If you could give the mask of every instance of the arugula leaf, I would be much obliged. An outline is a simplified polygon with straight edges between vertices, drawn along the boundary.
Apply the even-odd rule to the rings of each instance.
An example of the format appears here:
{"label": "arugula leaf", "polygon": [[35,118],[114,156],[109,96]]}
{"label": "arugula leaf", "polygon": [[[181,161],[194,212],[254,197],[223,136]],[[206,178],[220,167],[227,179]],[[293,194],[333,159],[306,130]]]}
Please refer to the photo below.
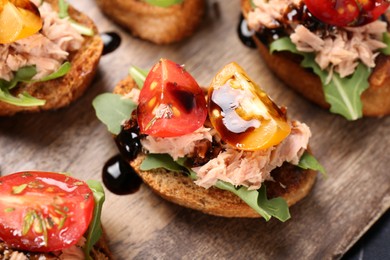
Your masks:
{"label": "arugula leaf", "polygon": [[59,13],[58,11],[59,18],[63,19],[67,17],[69,17],[68,11],[69,5],[65,0],[59,0],[58,3]]}
{"label": "arugula leaf", "polygon": [[163,8],[169,7],[173,5],[182,3],[184,1],[182,0],[145,0],[148,4],[160,7],[165,7]]}
{"label": "arugula leaf", "polygon": [[87,259],[91,259],[90,252],[92,248],[96,243],[99,239],[103,232],[101,225],[101,213],[104,200],[105,202],[105,197],[104,190],[100,182],[93,180],[89,180],[86,182],[92,191],[94,197],[95,205],[93,213],[93,217],[88,229],[87,240],[84,248],[84,252]]}
{"label": "arugula leaf", "polygon": [[32,96],[26,92],[20,94],[16,97],[11,94],[7,88],[1,88],[0,86],[0,101],[14,105],[19,106],[26,106],[24,107],[31,106],[41,106],[45,104],[47,102],[44,100],[38,99]]}
{"label": "arugula leaf", "polygon": [[13,88],[20,82],[26,82],[28,83],[37,73],[35,66],[26,66],[21,68],[16,72],[15,72],[14,76],[11,81],[7,81],[3,79],[0,79],[0,88],[9,90]]}
{"label": "arugula leaf", "polygon": [[79,23],[74,20],[69,18],[69,21],[72,27],[81,34],[87,36],[93,36],[94,34],[94,33],[93,29],[90,28]]}
{"label": "arugula leaf", "polygon": [[58,78],[64,76],[70,69],[71,65],[69,62],[65,62],[57,71],[39,80],[31,80],[37,73],[36,66],[26,66],[21,68],[15,73],[13,79],[10,81],[6,81],[0,78],[0,101],[19,106],[26,106],[24,107],[33,106],[40,106],[44,105],[46,101],[36,98],[32,96],[26,92],[20,94],[16,97],[11,94],[9,90],[10,90],[17,86],[17,84],[21,82],[28,83],[42,82]]}
{"label": "arugula leaf", "polygon": [[[232,192],[239,197],[263,217],[268,221],[272,216],[284,222],[290,218],[289,210],[286,201],[282,198],[276,198],[268,200],[266,196],[266,188],[264,184],[259,190],[249,190],[245,187],[235,188],[232,184],[218,180],[215,187]],[[181,158],[175,162],[169,154],[148,154],[139,169],[146,171],[161,168],[173,171],[178,171],[182,172],[184,166],[188,171],[191,179],[196,179],[196,173],[190,168],[185,165],[186,158]]]}
{"label": "arugula leaf", "polygon": [[173,159],[170,155],[166,154],[148,154],[141,164],[140,167],[141,170],[146,171],[161,168],[163,168],[170,171],[181,172],[186,172],[191,179],[196,180],[197,176],[195,172],[190,168],[185,165],[187,158],[184,157],[179,159],[175,161]]}
{"label": "arugula leaf", "polygon": [[97,116],[107,127],[110,132],[116,135],[120,134],[122,122],[129,119],[132,113],[137,106],[133,101],[124,98],[120,95],[109,93],[105,93],[98,96],[93,100],[92,104],[95,110]]}
{"label": "arugula leaf", "polygon": [[147,171],[159,168],[163,168],[170,171],[180,172],[184,171],[183,170],[182,166],[178,164],[174,161],[172,157],[167,154],[148,154],[141,164],[140,169],[144,171]]}
{"label": "arugula leaf", "polygon": [[362,117],[362,102],[360,98],[363,91],[368,88],[369,84],[367,79],[372,71],[360,62],[354,74],[349,77],[341,78],[338,73],[334,72],[331,76],[328,84],[327,81],[330,73],[323,71],[315,61],[315,57],[313,53],[304,53],[297,50],[295,45],[294,45],[289,37],[284,37],[275,41],[270,44],[270,52],[279,51],[289,51],[304,57],[300,65],[305,68],[311,68],[320,78],[322,83],[326,101],[331,105],[330,111],[333,113],[339,114],[350,120],[355,120]]}
{"label": "arugula leaf", "polygon": [[280,197],[268,200],[266,194],[266,188],[264,184],[257,190],[249,190],[243,186],[236,188],[232,184],[221,181],[217,181],[215,187],[232,192],[239,197],[253,209],[258,213],[268,222],[272,216],[278,219],[283,222],[287,221],[291,217],[289,211],[288,204],[284,199]]}
{"label": "arugula leaf", "polygon": [[390,55],[390,34],[387,32],[386,31],[383,35],[383,39],[381,40],[388,46],[382,49],[381,50],[382,53],[386,55]]}
{"label": "arugula leaf", "polygon": [[62,77],[63,76],[67,74],[71,68],[71,63],[67,61],[60,66],[58,70],[44,77],[37,81],[33,81],[36,82],[43,82],[51,80]]}
{"label": "arugula leaf", "polygon": [[330,112],[337,113],[342,115],[349,120],[355,120],[363,116],[363,105],[360,98],[361,94],[369,87],[368,79],[371,73],[371,69],[360,63],[354,73],[351,77],[341,78],[337,73],[333,73],[330,83],[324,86],[325,97],[327,101],[331,105]]}
{"label": "arugula leaf", "polygon": [[87,27],[77,22],[71,18],[68,12],[69,4],[64,0],[59,0],[58,2],[59,12],[59,16],[61,19],[65,19],[69,20],[70,23],[73,28],[77,30],[80,34],[88,36],[92,36],[95,34],[94,33],[93,29]]}
{"label": "arugula leaf", "polygon": [[145,70],[135,66],[131,66],[133,67],[130,67],[129,72],[130,76],[134,79],[139,89],[142,89],[143,86],[146,78],[149,72],[148,70]]}
{"label": "arugula leaf", "polygon": [[197,179],[197,175],[196,172],[194,172],[191,168],[186,165],[187,158],[183,157],[184,158],[178,158],[175,162],[187,170],[189,174],[189,176],[192,180],[196,180]]}
{"label": "arugula leaf", "polygon": [[305,152],[300,159],[300,160],[297,166],[303,169],[310,169],[312,170],[321,172],[325,177],[327,177],[327,173],[326,173],[325,169],[313,155],[307,152]]}

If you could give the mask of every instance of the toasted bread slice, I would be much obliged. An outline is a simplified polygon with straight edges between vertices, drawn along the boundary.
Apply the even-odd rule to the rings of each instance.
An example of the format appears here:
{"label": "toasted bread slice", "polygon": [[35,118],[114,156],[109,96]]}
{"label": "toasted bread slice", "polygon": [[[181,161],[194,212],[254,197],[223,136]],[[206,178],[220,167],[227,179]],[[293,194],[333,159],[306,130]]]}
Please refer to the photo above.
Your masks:
{"label": "toasted bread slice", "polygon": [[[197,185],[188,177],[182,174],[161,169],[150,171],[141,171],[140,166],[146,155],[142,154],[129,163],[136,171],[146,184],[155,192],[165,199],[185,207],[201,211],[208,214],[226,217],[240,217],[255,218],[261,216],[235,195],[230,192],[214,188],[206,189]],[[316,172],[311,170],[305,170],[287,163],[281,167],[276,169],[271,173],[275,181],[266,183],[268,198],[282,197],[286,200],[289,206],[294,204],[305,197],[310,191],[315,182],[316,176]],[[114,93],[124,95],[137,85],[131,77],[127,77],[116,85]]]}
{"label": "toasted bread slice", "polygon": [[[43,259],[59,259],[57,256],[59,252],[53,253],[37,253],[22,251],[15,250],[8,247],[5,243],[0,240],[0,259],[28,259]],[[106,234],[103,229],[103,234],[97,242],[93,247],[91,251],[91,255],[92,259],[97,260],[109,260],[114,259],[108,246]]]}
{"label": "toasted bread slice", "polygon": [[177,4],[166,8],[151,5],[143,1],[135,0],[96,0],[102,11],[112,20],[129,30],[135,36],[159,44],[166,44],[179,41],[193,34],[201,21],[205,10],[205,0],[184,0],[181,4]]}
{"label": "toasted bread slice", "polygon": [[[103,43],[99,35],[96,27],[92,20],[84,14],[69,6],[69,13],[72,18],[79,23],[93,29],[95,33],[93,37],[84,37],[84,41],[82,47],[77,52],[71,53],[69,60],[72,66],[69,72],[64,76],[47,82],[27,84],[19,84],[14,90],[13,94],[17,95],[19,93],[26,92],[37,98],[47,100],[44,106],[25,107],[17,106],[6,103],[0,101],[0,116],[9,116],[19,112],[36,112],[44,110],[48,110],[57,109],[66,106],[81,96],[90,84],[96,72],[98,63],[100,59],[103,48]],[[54,10],[58,10],[58,0],[44,0],[52,5]]]}
{"label": "toasted bread slice", "polygon": [[[319,77],[310,70],[300,66],[301,56],[287,52],[277,52],[272,55],[267,47],[254,34],[253,38],[263,59],[272,72],[287,85],[308,99],[324,108],[329,108],[329,104],[325,100],[322,84]],[[376,59],[376,65],[369,79],[369,88],[363,92],[361,98],[363,105],[363,116],[382,116],[390,114],[390,56],[380,54]],[[250,0],[241,0],[242,13],[246,18],[251,8]],[[389,21],[390,15],[387,12],[387,18]]]}

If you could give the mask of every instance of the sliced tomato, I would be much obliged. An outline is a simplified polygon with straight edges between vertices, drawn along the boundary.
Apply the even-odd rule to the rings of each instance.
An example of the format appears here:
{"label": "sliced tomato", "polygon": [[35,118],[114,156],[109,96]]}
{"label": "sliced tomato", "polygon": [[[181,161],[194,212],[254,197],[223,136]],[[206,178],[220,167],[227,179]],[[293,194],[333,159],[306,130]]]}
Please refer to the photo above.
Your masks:
{"label": "sliced tomato", "polygon": [[38,32],[42,27],[42,20],[38,8],[31,2],[27,0],[0,0],[0,44],[11,43],[15,41],[32,35]]}
{"label": "sliced tomato", "polygon": [[389,6],[388,1],[384,0],[305,0],[308,10],[318,19],[325,23],[342,27],[347,26],[360,26],[371,22],[376,20],[386,11]]}
{"label": "sliced tomato", "polygon": [[45,252],[59,250],[68,247],[77,243],[86,231],[92,218],[94,206],[93,193],[86,183],[73,178],[66,175],[48,172],[21,172],[9,175],[0,178],[0,240],[4,241],[13,248],[30,251]]}
{"label": "sliced tomato", "polygon": [[193,132],[202,126],[206,120],[207,114],[205,95],[203,91],[192,76],[180,65],[166,59],[161,59],[152,69],[147,76],[139,97],[139,104],[137,110],[137,118],[140,129],[140,133],[158,137],[172,137],[185,135]]}
{"label": "sliced tomato", "polygon": [[233,62],[225,66],[214,78],[208,92],[208,110],[210,121],[221,137],[224,141],[238,149],[245,150],[254,150],[265,149],[278,144],[289,135],[291,129],[290,125],[287,121],[285,115],[273,101],[251,80],[240,66]]}

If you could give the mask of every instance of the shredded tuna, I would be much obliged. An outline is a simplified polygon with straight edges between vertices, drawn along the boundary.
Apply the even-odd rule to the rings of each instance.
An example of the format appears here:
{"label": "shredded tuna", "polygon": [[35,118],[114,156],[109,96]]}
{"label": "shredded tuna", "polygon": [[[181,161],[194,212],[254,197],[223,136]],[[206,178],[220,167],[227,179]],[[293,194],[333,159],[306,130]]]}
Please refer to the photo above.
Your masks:
{"label": "shredded tuna", "polygon": [[[44,2],[38,7],[43,21],[42,30],[38,33],[29,37],[22,39],[10,44],[0,44],[0,78],[9,81],[13,78],[13,73],[24,66],[35,65],[38,73],[32,78],[37,80],[58,70],[62,63],[67,60],[70,52],[80,49],[82,45],[83,38],[70,24],[66,19],[60,19],[57,12],[53,10],[50,4]],[[33,1],[38,5],[40,1]]]}
{"label": "shredded tuna", "polygon": [[19,252],[16,252],[16,251],[12,253],[9,259],[12,260],[28,260],[27,256],[23,253]]}
{"label": "shredded tuna", "polygon": [[[300,52],[314,52],[316,61],[322,70],[327,70],[332,74],[334,70],[339,73],[342,78],[353,74],[360,60],[367,66],[371,68],[375,67],[375,59],[379,53],[380,49],[386,47],[386,44],[382,42],[383,35],[387,30],[387,23],[383,21],[378,20],[369,24],[363,26],[350,28],[351,27],[338,27],[334,32],[328,31],[325,34],[322,30],[316,31],[311,31],[305,27],[294,22],[283,26],[291,32],[290,37],[292,41]],[[293,5],[297,7],[302,3],[302,0],[271,0],[267,1],[261,0],[254,0],[256,8],[248,14],[248,24],[251,29],[258,30],[263,27],[272,28],[280,27],[283,16],[289,5]]]}
{"label": "shredded tuna", "polygon": [[386,47],[386,44],[381,41],[384,33],[387,31],[387,23],[379,20],[366,25],[354,28],[346,28],[340,29],[335,33],[322,38],[317,34],[312,32],[302,25],[296,27],[294,33],[290,35],[292,42],[296,45],[298,50],[304,52],[315,52],[316,56],[315,60],[322,70],[334,70],[339,73],[341,77],[345,77],[354,73],[359,60],[367,66],[371,68],[375,67],[375,58],[379,53],[379,49]]}
{"label": "shredded tuna", "polygon": [[302,0],[271,0],[267,1],[263,0],[253,0],[253,2],[256,7],[254,10],[248,13],[248,25],[251,29],[258,30],[262,26],[270,28],[275,28],[279,26],[278,20],[282,18],[284,13],[286,9],[290,4],[299,5]]}
{"label": "shredded tuna", "polygon": [[140,89],[136,88],[133,88],[130,90],[131,91],[122,96],[124,97],[122,98],[124,98],[132,100],[135,104],[138,104],[139,97],[140,93]]}
{"label": "shredded tuna", "polygon": [[253,151],[240,151],[233,148],[228,148],[213,159],[204,165],[193,169],[197,174],[198,179],[195,183],[200,186],[207,188],[212,187],[219,179],[237,186],[242,185],[247,187],[251,190],[260,188],[262,183],[266,180],[272,179],[270,173],[274,169],[281,166],[285,162],[289,162],[293,164],[297,164],[303,152],[306,150],[311,133],[307,125],[294,121],[292,124],[292,130],[290,135],[277,146],[265,150]]}
{"label": "shredded tuna", "polygon": [[70,259],[75,260],[84,260],[85,258],[85,256],[82,248],[85,244],[86,240],[85,237],[82,237],[78,242],[77,244],[70,247],[62,250],[62,252],[59,256],[59,259],[64,260]]}
{"label": "shredded tuna", "polygon": [[202,127],[192,133],[185,135],[177,137],[170,137],[164,138],[148,136],[144,139],[140,140],[142,145],[148,152],[153,153],[164,153],[168,154],[175,160],[181,157],[183,157],[194,152],[195,148],[200,142],[204,142],[204,140],[212,141],[212,136],[209,128]]}

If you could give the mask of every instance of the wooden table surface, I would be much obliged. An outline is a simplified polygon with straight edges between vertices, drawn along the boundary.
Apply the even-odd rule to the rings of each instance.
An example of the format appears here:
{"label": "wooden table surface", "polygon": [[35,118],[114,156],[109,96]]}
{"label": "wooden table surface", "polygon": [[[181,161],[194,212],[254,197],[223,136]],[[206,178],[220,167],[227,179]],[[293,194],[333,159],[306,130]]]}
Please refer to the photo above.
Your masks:
{"label": "wooden table surface", "polygon": [[101,179],[101,171],[105,162],[117,152],[114,142],[103,124],[98,121],[91,105],[93,98],[100,93],[112,91],[115,84],[126,75],[130,64],[149,69],[161,56],[185,65],[189,72],[203,85],[208,85],[216,72],[229,62],[236,61],[262,86],[278,104],[287,106],[290,117],[306,122],[312,130],[311,148],[328,171],[328,179],[319,176],[312,193],[298,204],[291,208],[292,219],[284,224],[274,219],[268,222],[261,219],[229,219],[210,216],[171,204],[154,195],[144,184],[134,195],[118,196],[107,191],[102,220],[110,240],[110,245],[116,259],[304,259],[320,259],[339,258],[390,206],[390,118],[369,118],[351,122],[317,107],[287,88],[269,72],[256,50],[247,48],[240,43],[236,31],[239,15],[239,1],[225,1],[209,0],[209,7],[218,2],[221,16],[216,15],[214,8],[210,8],[201,27],[194,36],[184,42],[167,46],[157,46],[132,37],[103,16],[92,0],[84,1],[72,0],[73,5],[90,15],[96,22],[101,32],[116,31],[122,36],[122,45],[114,52],[102,57],[97,76],[87,93],[70,107],[51,112],[0,118],[0,170],[2,175],[14,172],[33,169],[49,171],[70,172],[76,177]]}

